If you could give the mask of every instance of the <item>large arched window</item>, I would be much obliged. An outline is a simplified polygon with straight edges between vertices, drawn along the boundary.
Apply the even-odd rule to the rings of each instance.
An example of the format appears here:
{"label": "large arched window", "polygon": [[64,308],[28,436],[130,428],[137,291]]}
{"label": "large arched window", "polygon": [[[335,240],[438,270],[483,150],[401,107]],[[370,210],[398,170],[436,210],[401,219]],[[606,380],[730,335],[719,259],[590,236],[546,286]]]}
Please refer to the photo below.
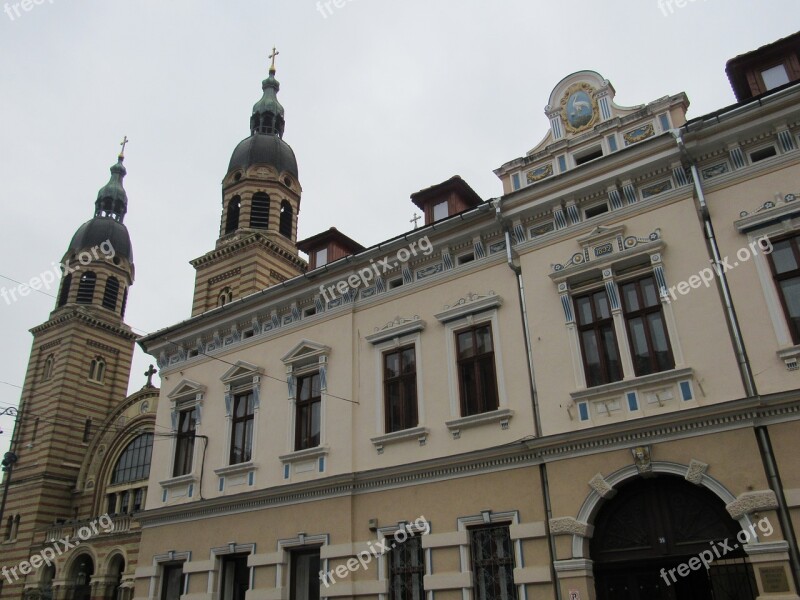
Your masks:
{"label": "large arched window", "polygon": [[147,433],[139,436],[129,443],[118,459],[111,481],[112,485],[119,484],[146,479],[149,475],[152,455],[153,441],[153,433]]}
{"label": "large arched window", "polygon": [[279,233],[287,238],[291,239],[292,235],[293,221],[293,211],[291,206],[288,201],[284,200],[281,204],[280,216]]}
{"label": "large arched window", "polygon": [[226,217],[225,234],[229,234],[235,232],[239,226],[239,218],[240,214],[241,200],[239,196],[234,196],[229,202]]}
{"label": "large arched window", "polygon": [[267,229],[269,220],[269,196],[264,193],[257,193],[253,195],[252,201],[250,223],[250,227],[256,229]]}
{"label": "large arched window", "polygon": [[106,363],[103,358],[98,356],[91,361],[89,373],[89,379],[98,382],[102,384],[106,368]]}
{"label": "large arched window", "polygon": [[63,279],[61,290],[59,295],[57,307],[62,307],[67,303],[71,286],[72,276],[73,275],[69,274]]}
{"label": "large arched window", "polygon": [[112,276],[107,279],[102,302],[103,307],[113,311],[116,307],[120,287],[119,280],[115,277]]}
{"label": "large arched window", "polygon": [[94,293],[96,282],[96,274],[93,272],[87,272],[81,276],[77,294],[77,302],[84,304],[92,304]]}

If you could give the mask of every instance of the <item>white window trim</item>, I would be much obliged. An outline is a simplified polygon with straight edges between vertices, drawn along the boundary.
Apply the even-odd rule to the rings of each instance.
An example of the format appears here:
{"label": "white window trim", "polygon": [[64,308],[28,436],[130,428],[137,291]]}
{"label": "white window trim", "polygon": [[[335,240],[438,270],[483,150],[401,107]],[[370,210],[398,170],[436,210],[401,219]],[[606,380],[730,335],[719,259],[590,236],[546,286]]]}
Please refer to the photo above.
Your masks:
{"label": "white window trim", "polygon": [[[255,553],[256,546],[254,543],[242,544],[237,544],[233,542],[225,546],[210,549],[210,561],[213,566],[212,570],[208,571],[208,581],[207,592],[211,598],[222,598],[222,590],[218,589],[221,584],[222,576],[221,571],[224,557],[236,554],[247,554],[251,556]],[[249,589],[254,590],[254,567],[250,565],[250,561],[248,556],[249,582]]]}
{"label": "white window trim", "polygon": [[[401,521],[394,525],[385,526],[377,529],[377,533],[380,540],[386,540],[384,546],[390,548],[389,552],[382,553],[378,561],[378,582],[384,585],[388,593],[378,593],[379,600],[387,600],[390,596],[388,592],[390,583],[389,578],[389,555],[393,546],[387,541],[391,538],[401,529],[412,530],[415,532],[415,537],[421,537],[425,534],[425,529],[415,526],[415,521]],[[423,546],[425,576],[432,575],[432,548]],[[425,596],[427,600],[434,600],[434,590],[425,590]],[[427,521],[429,529],[427,533],[432,533],[433,529],[430,521]]]}
{"label": "white window trim", "polygon": [[[759,165],[764,162],[781,156],[781,151],[777,139],[753,148],[748,148],[745,153],[747,158],[747,161],[750,166]],[[751,155],[768,148],[772,148],[776,151],[773,156],[754,162]]]}
{"label": "white window trim", "polygon": [[320,569],[328,573],[329,568],[328,559],[325,555],[324,549],[330,545],[330,534],[307,535],[299,532],[298,537],[278,540],[278,560],[275,564],[276,568],[275,591],[277,598],[288,598],[291,585],[291,565],[290,560],[292,552],[296,550],[319,548],[320,552]]}
{"label": "white window trim", "polygon": [[[149,577],[150,582],[148,595],[148,599],[155,599],[161,597],[161,585],[163,577],[163,569],[166,563],[182,563],[185,565],[191,561],[191,551],[180,552],[170,551],[168,553],[159,555],[153,555],[152,567],[139,567],[136,571],[137,578]],[[183,577],[183,595],[188,592],[188,574],[184,570]]]}
{"label": "white window trim", "polygon": [[[243,361],[239,361],[219,379],[224,384],[225,393],[224,397],[225,409],[225,427],[226,437],[219,463],[224,466],[213,470],[218,478],[218,485],[220,478],[241,473],[247,474],[258,469],[258,465],[254,461],[257,453],[260,407],[261,377],[264,372],[262,368]],[[234,401],[235,395],[252,392],[254,396],[254,412],[253,419],[251,460],[233,465],[230,464],[230,454],[233,432],[232,428]]]}
{"label": "white window trim", "polygon": [[173,469],[177,447],[177,429],[179,425],[179,416],[181,412],[196,409],[195,434],[195,440],[198,439],[201,423],[206,386],[191,380],[183,379],[167,396],[171,403],[172,434],[170,459],[166,466],[166,478],[158,483],[164,489],[170,489],[186,485],[190,485],[198,481],[200,477],[196,474],[198,463],[198,443],[194,444],[192,459],[192,467],[189,473],[178,476],[171,475]]}

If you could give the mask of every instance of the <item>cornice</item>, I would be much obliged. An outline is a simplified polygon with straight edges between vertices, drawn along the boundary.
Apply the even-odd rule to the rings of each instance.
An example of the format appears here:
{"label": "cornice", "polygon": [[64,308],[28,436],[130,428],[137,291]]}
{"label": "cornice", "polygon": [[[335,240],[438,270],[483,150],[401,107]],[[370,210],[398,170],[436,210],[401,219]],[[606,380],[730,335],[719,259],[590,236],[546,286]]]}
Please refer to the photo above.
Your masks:
{"label": "cornice", "polygon": [[207,253],[201,257],[191,260],[190,263],[193,267],[197,268],[238,252],[242,251],[248,247],[256,244],[267,250],[272,255],[287,261],[303,270],[307,267],[307,263],[298,256],[292,254],[259,232],[254,232],[240,239],[236,239]]}
{"label": "cornice", "polygon": [[74,320],[80,321],[92,327],[103,329],[127,340],[134,341],[138,338],[129,327],[123,323],[122,325],[115,325],[92,314],[85,310],[78,308],[70,309],[59,309],[53,313],[50,319],[44,323],[29,330],[29,332],[35,335],[46,331]]}

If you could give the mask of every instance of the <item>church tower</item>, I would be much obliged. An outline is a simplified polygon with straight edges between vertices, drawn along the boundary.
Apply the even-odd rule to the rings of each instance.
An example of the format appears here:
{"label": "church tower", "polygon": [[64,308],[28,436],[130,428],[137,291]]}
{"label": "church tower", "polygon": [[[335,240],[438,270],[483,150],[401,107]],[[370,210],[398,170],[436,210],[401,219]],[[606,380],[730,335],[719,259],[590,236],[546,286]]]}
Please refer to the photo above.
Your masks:
{"label": "church tower", "polygon": [[[33,341],[10,455],[14,462],[2,519],[3,563],[11,566],[29,557],[31,545],[42,541],[34,539],[42,529],[75,517],[73,497],[80,468],[95,433],[127,393],[135,335],[123,320],[128,291],[134,280],[134,268],[130,236],[123,222],[127,209],[127,196],[122,183],[126,173],[122,152],[112,167],[110,181],[98,192],[93,218],[82,225],[74,235],[63,258],[61,281],[55,307],[47,321],[31,330]],[[4,581],[8,593],[11,598],[9,581]]]}
{"label": "church tower", "polygon": [[250,119],[250,136],[241,141],[234,150],[222,186],[222,208],[219,237],[215,249],[190,262],[197,271],[192,316],[205,312],[303,273],[307,263],[299,256],[297,246],[297,222],[302,190],[299,182],[297,163],[293,150],[283,139],[285,124],[284,109],[276,97],[281,86],[276,78],[275,58],[278,54],[274,49],[268,78],[262,82],[263,96],[253,107]]}

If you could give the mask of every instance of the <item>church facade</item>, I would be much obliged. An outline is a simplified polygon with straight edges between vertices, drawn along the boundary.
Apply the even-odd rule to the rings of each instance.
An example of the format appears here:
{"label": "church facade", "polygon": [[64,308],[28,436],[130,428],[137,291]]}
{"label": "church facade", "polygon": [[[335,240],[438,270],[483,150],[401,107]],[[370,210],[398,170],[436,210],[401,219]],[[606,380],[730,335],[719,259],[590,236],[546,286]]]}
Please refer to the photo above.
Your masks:
{"label": "church facade", "polygon": [[[237,145],[224,178],[220,235],[212,252],[192,262],[198,271],[191,319],[143,338],[139,344],[158,360],[163,384],[155,423],[173,431],[172,443],[155,448],[136,574],[135,599],[262,600],[337,598],[460,600],[509,599],[797,598],[800,467],[794,458],[798,428],[798,285],[800,281],[798,87],[788,81],[708,116],[687,120],[688,98],[682,93],[631,108],[617,105],[613,85],[595,71],[576,72],[555,85],[545,112],[550,131],[535,148],[497,168],[504,195],[484,200],[459,176],[411,195],[425,215],[425,225],[367,249],[334,228],[298,243],[295,230],[302,193],[295,155],[283,139],[285,121],[273,65],[250,120],[250,136]],[[310,257],[306,268],[298,257],[298,248]]]}

